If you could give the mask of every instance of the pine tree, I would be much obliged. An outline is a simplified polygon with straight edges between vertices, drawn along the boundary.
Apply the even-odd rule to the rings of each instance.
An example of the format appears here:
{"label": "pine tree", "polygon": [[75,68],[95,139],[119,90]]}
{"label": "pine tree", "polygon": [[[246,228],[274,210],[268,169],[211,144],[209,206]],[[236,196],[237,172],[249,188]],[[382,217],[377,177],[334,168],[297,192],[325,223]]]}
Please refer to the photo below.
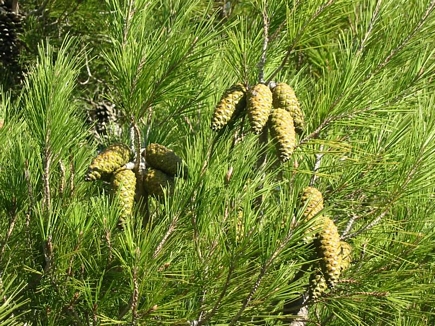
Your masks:
{"label": "pine tree", "polygon": [[[93,1],[22,1],[18,9],[25,21],[20,39],[26,46],[18,59],[25,66],[23,80],[13,85],[8,78],[1,78],[0,127],[0,320],[2,325],[84,325],[143,324],[204,325],[214,324],[331,325],[434,325],[435,290],[433,280],[435,121],[432,111],[435,101],[434,59],[435,1],[351,0],[307,1],[212,1],[108,0],[103,4]],[[304,119],[302,129],[281,128],[279,135],[291,129],[291,149],[282,160],[276,134],[267,123],[253,133],[246,105],[237,106],[237,115],[217,120],[226,122],[211,130],[209,121],[222,110],[215,109],[234,84],[248,94],[257,87],[272,90],[280,82],[291,86]],[[89,105],[101,101],[117,108],[116,132],[106,131],[96,138],[93,125],[87,124]],[[115,144],[129,153],[101,178],[85,182],[92,161]],[[176,159],[169,173],[147,162],[146,149],[151,143]],[[169,182],[153,183],[153,193],[145,187],[151,171]],[[271,100],[265,115],[283,109]],[[127,179],[119,178],[118,171],[126,171]],[[312,200],[323,199],[322,206]]]}

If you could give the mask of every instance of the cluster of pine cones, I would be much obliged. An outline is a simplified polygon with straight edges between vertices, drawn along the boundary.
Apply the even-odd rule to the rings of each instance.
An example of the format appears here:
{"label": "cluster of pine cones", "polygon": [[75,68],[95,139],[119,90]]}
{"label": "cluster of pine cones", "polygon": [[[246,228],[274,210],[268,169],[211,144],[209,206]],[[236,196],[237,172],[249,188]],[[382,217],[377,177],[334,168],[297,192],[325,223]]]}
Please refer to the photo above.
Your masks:
{"label": "cluster of pine cones", "polygon": [[[313,187],[305,187],[302,197],[302,202],[304,209],[303,214],[306,222],[316,217],[314,225],[306,231],[305,241],[313,243],[316,249],[319,262],[314,273],[310,280],[309,292],[312,299],[316,299],[329,288],[334,287],[339,279],[342,272],[350,266],[352,249],[349,243],[341,240],[336,225],[330,217],[318,214],[323,210],[323,197],[320,191]],[[311,234],[315,234],[314,238]]]}
{"label": "cluster of pine cones", "polygon": [[211,123],[212,130],[217,131],[221,129],[231,122],[237,119],[246,108],[252,131],[256,134],[259,134],[267,124],[272,137],[276,144],[279,157],[283,163],[289,160],[296,146],[296,133],[300,134],[304,129],[304,115],[302,111],[298,100],[292,87],[285,83],[273,83],[269,86],[262,84],[258,84],[247,90],[245,86],[239,83],[227,89],[216,106]]}
{"label": "cluster of pine cones", "polygon": [[154,143],[149,144],[142,152],[142,156],[146,161],[147,169],[139,171],[136,175],[131,168],[134,164],[129,164],[133,158],[133,153],[127,145],[118,143],[109,146],[95,157],[91,163],[85,176],[85,181],[94,181],[99,179],[107,181],[110,181],[112,191],[118,197],[118,201],[120,205],[120,219],[121,223],[127,219],[132,214],[135,197],[143,188],[148,195],[159,197],[163,196],[165,189],[169,190],[173,188],[174,181],[174,177],[178,175],[187,176],[187,169],[182,167],[184,167],[182,159],[171,150],[162,145]]}
{"label": "cluster of pine cones", "polygon": [[22,16],[18,13],[17,8],[13,8],[11,1],[4,1],[0,0],[0,61],[4,66],[11,67],[16,67],[18,64],[18,58],[20,50],[20,42],[18,38],[22,31]]}

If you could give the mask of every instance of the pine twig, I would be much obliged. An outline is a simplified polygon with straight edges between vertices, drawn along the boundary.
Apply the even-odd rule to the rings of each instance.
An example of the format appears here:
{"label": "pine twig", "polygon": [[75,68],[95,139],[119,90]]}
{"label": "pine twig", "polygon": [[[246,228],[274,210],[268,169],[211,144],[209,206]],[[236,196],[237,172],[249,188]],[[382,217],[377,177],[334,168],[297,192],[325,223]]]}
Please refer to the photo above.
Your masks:
{"label": "pine twig", "polygon": [[140,171],[139,171],[141,160],[141,133],[139,128],[136,122],[132,120],[132,125],[133,137],[132,146],[133,150],[135,153],[136,158],[134,166],[133,171],[137,177],[139,177]]}
{"label": "pine twig", "polygon": [[258,79],[259,83],[264,83],[264,69],[266,62],[267,48],[268,50],[269,34],[268,36],[269,30],[269,18],[267,12],[266,1],[264,1],[264,6],[262,11],[263,23],[263,39],[262,52],[260,60],[258,64],[259,74]]}
{"label": "pine twig", "polygon": [[75,174],[74,157],[72,153],[69,157],[70,165],[69,163],[70,169],[70,182],[69,187],[70,185],[70,189],[71,197],[73,194],[75,189],[75,185],[74,180]]}
{"label": "pine twig", "polygon": [[178,223],[178,216],[176,216],[171,222],[171,223],[167,231],[158,245],[155,250],[153,254],[153,258],[156,258],[163,248],[164,245],[172,233],[175,231],[177,223]]}
{"label": "pine twig", "polygon": [[324,153],[322,153],[324,147],[323,144],[321,144],[319,149],[320,153],[316,153],[315,155],[316,159],[315,164],[313,169],[313,173],[312,177],[310,181],[310,186],[313,187],[318,177],[317,173],[320,168],[322,159],[324,155]]}
{"label": "pine twig", "polygon": [[47,239],[44,244],[43,247],[43,252],[45,261],[44,272],[45,274],[49,274],[53,271],[51,270],[53,259],[53,250],[52,235],[48,235]]}
{"label": "pine twig", "polygon": [[[69,265],[67,271],[67,276],[71,277],[73,272],[72,267],[74,261],[75,255],[71,255],[70,262],[69,260]],[[80,231],[79,235],[78,236],[78,240],[76,245],[73,250],[73,252],[77,252],[79,249],[82,242],[83,236],[83,231]]]}
{"label": "pine twig", "polygon": [[132,314],[132,325],[136,325],[138,320],[138,314],[137,312],[139,300],[139,288],[137,272],[137,267],[133,267],[133,285],[132,302],[131,306]]}
{"label": "pine twig", "polygon": [[28,244],[29,249],[33,248],[32,247],[32,243],[30,229],[30,219],[31,215],[34,205],[35,200],[34,199],[33,193],[33,189],[30,178],[29,162],[26,159],[25,164],[24,173],[24,177],[27,187],[27,193],[29,200],[29,206],[26,213],[26,223],[25,221],[26,229],[26,237]]}
{"label": "pine twig", "polygon": [[59,160],[60,177],[59,194],[62,196],[65,190],[66,182],[66,172],[65,165],[64,165],[62,160]]}
{"label": "pine twig", "polygon": [[354,224],[360,217],[354,214],[352,214],[352,216],[349,220],[343,232],[342,233],[340,238],[343,240],[347,238],[346,237],[352,229]]}
{"label": "pine twig", "polygon": [[43,159],[43,177],[42,175],[44,187],[43,190],[43,207],[47,210],[45,211],[49,211],[51,202],[50,185],[50,172],[52,156],[50,149],[47,146],[44,150]]}
{"label": "pine twig", "polygon": [[0,265],[1,263],[4,255],[8,240],[9,240],[11,235],[13,231],[18,218],[17,209],[16,199],[14,196],[12,199],[12,208],[9,212],[10,218],[9,227],[0,251]]}

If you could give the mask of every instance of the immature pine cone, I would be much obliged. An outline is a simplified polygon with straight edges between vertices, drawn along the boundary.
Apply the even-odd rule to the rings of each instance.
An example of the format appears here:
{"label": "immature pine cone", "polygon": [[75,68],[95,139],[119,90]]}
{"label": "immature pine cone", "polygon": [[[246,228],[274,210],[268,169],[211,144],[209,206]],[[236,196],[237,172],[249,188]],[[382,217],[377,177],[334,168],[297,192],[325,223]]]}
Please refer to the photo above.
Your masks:
{"label": "immature pine cone", "polygon": [[255,134],[259,134],[262,130],[266,123],[267,123],[272,106],[272,94],[268,86],[262,84],[258,84],[249,91],[247,98],[247,109],[248,115],[252,129]]}
{"label": "immature pine cone", "polygon": [[303,214],[306,219],[306,220],[310,220],[311,218],[315,216],[323,209],[323,205],[324,203],[322,194],[317,188],[313,187],[306,187],[303,191],[302,200],[302,204],[305,208],[305,210]]}
{"label": "immature pine cone", "polygon": [[175,154],[175,152],[162,145],[155,143],[150,143],[146,148],[144,153],[146,162],[152,167],[160,170],[171,176],[177,175],[178,169],[182,168],[183,170],[181,171],[184,176],[187,174],[186,168],[183,164],[183,162],[181,158]]}
{"label": "immature pine cone", "polygon": [[237,116],[239,112],[246,106],[246,88],[242,84],[238,83],[227,89],[216,106],[212,119],[211,124],[211,128],[213,131],[217,131],[223,128],[232,118]]}
{"label": "immature pine cone", "polygon": [[310,280],[309,293],[310,298],[315,300],[316,299],[320,297],[327,289],[327,285],[326,280],[321,270],[317,269],[311,276]]}
{"label": "immature pine cone", "polygon": [[131,156],[131,152],[128,146],[120,143],[111,145],[102,152],[95,157],[92,162],[88,169],[85,179],[87,181],[93,181],[99,179],[103,176],[110,174],[130,161]]}
{"label": "immature pine cone", "polygon": [[339,278],[341,270],[340,265],[340,256],[341,252],[340,237],[336,226],[330,218],[325,216],[323,219],[323,228],[319,233],[316,242],[318,254],[321,259],[321,266],[325,276],[326,281],[329,287],[333,287],[335,285]]}
{"label": "immature pine cone", "polygon": [[163,197],[164,193],[164,189],[168,189],[170,190],[173,188],[174,182],[172,178],[163,172],[157,169],[149,168],[144,172],[143,178],[143,184],[145,189],[148,194],[158,197]]}
{"label": "immature pine cone", "polygon": [[351,255],[352,253],[352,248],[350,244],[344,241],[340,241],[340,249],[341,247],[340,256],[340,266],[341,272],[342,272],[348,269],[351,263],[352,259]]}
{"label": "immature pine cone", "polygon": [[273,108],[280,108],[284,109],[289,112],[293,119],[295,128],[298,133],[301,133],[304,129],[304,116],[302,111],[298,100],[292,87],[285,83],[278,83],[273,89]]}
{"label": "immature pine cone", "polygon": [[127,218],[132,214],[136,185],[136,177],[134,171],[122,168],[114,172],[112,179],[112,188],[115,194],[118,196],[121,207],[121,211],[120,220],[123,221]]}
{"label": "immature pine cone", "polygon": [[271,135],[276,143],[277,148],[281,161],[285,162],[290,159],[296,145],[296,136],[292,117],[291,117],[290,113],[283,109],[273,109],[270,115],[270,129]]}

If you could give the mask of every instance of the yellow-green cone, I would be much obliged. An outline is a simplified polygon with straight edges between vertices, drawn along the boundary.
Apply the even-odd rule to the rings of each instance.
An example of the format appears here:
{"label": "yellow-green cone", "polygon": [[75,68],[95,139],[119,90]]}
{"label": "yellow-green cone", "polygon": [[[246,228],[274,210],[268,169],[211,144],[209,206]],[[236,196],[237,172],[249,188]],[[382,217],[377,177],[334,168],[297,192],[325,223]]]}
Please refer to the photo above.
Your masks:
{"label": "yellow-green cone", "polygon": [[322,230],[319,232],[317,240],[317,248],[318,254],[321,259],[321,266],[327,283],[329,287],[333,287],[335,285],[339,278],[341,270],[340,265],[340,256],[341,252],[340,237],[336,226],[332,220],[328,217],[324,217]]}
{"label": "yellow-green cone", "polygon": [[211,128],[213,131],[217,131],[223,128],[233,117],[237,116],[239,110],[242,110],[246,105],[246,88],[242,84],[238,83],[227,89],[216,106],[211,122]]}
{"label": "yellow-green cone", "polygon": [[324,203],[322,194],[317,188],[313,187],[307,187],[303,189],[302,199],[302,206],[305,207],[304,214],[303,212],[304,217],[308,220],[315,216],[323,209],[323,205]]}
{"label": "yellow-green cone", "polygon": [[321,270],[317,269],[311,276],[310,280],[309,293],[311,299],[318,299],[327,289],[327,285],[326,280]]}
{"label": "yellow-green cone", "polygon": [[144,173],[143,178],[143,184],[145,189],[148,194],[158,197],[162,197],[164,194],[164,189],[169,189],[173,188],[174,183],[172,178],[163,172],[157,169],[152,168],[148,168]]}
{"label": "yellow-green cone", "polygon": [[251,127],[254,133],[259,134],[265,125],[267,123],[272,106],[272,93],[269,88],[269,87],[263,84],[258,84],[248,91],[247,100],[247,108],[248,116],[250,121]]}
{"label": "yellow-green cone", "polygon": [[352,253],[352,248],[350,244],[344,241],[341,241],[340,244],[341,249],[340,254],[340,264],[341,272],[342,272],[348,269],[351,263],[352,259],[351,255]]}
{"label": "yellow-green cone", "polygon": [[114,172],[112,179],[112,188],[115,194],[118,196],[121,207],[121,212],[120,219],[124,220],[129,217],[132,213],[135,194],[136,184],[136,177],[134,171],[122,168]]}
{"label": "yellow-green cone", "polygon": [[293,123],[293,120],[289,112],[283,109],[273,109],[270,115],[270,122],[269,126],[272,137],[276,144],[278,152],[279,157],[282,162],[285,162],[290,159],[296,145],[296,135]]}
{"label": "yellow-green cone", "polygon": [[162,171],[171,176],[173,176],[177,174],[179,168],[182,168],[182,172],[183,176],[187,175],[186,167],[184,166],[181,158],[175,154],[175,152],[162,145],[155,143],[150,143],[146,148],[145,153],[145,157],[146,161],[150,166],[154,168]]}
{"label": "yellow-green cone", "polygon": [[302,111],[298,100],[292,87],[285,83],[278,83],[273,89],[273,108],[281,108],[287,110],[291,115],[293,119],[295,128],[298,132],[302,132],[304,129],[304,116]]}
{"label": "yellow-green cone", "polygon": [[108,147],[94,158],[85,176],[85,181],[93,181],[101,178],[102,176],[110,174],[130,161],[131,157],[131,152],[128,146],[123,144],[113,144]]}

